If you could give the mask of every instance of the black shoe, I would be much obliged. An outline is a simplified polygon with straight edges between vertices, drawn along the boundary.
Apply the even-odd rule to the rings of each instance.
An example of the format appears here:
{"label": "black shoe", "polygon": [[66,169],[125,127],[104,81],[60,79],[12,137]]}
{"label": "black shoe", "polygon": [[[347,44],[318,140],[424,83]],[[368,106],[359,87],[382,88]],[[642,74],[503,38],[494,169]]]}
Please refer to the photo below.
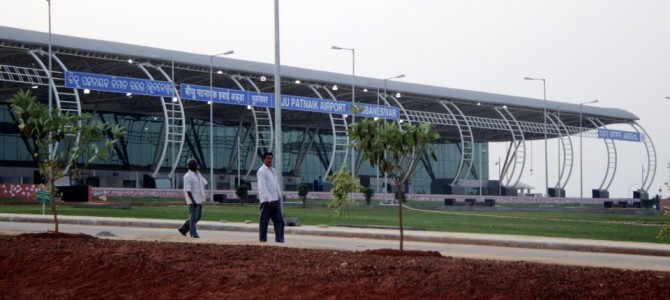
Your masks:
{"label": "black shoe", "polygon": [[182,231],[182,230],[180,227],[178,230],[181,235],[186,236],[186,231]]}
{"label": "black shoe", "polygon": [[258,240],[262,243],[268,242],[265,240]]}
{"label": "black shoe", "polygon": [[284,241],[282,240],[280,241],[276,241],[276,243],[284,243]]}
{"label": "black shoe", "polygon": [[197,235],[193,236],[190,237],[192,238],[201,238]]}

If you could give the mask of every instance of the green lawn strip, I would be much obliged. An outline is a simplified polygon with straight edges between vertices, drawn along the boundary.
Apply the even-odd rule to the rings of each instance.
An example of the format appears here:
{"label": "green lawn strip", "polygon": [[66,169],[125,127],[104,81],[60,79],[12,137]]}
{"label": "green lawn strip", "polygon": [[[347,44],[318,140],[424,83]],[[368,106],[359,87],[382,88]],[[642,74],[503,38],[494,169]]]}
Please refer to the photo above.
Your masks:
{"label": "green lawn strip", "polygon": [[572,221],[597,222],[642,223],[647,223],[651,225],[660,225],[663,221],[663,217],[659,215],[614,214],[610,213],[579,212],[561,211],[563,212],[547,211],[438,211],[438,212],[450,214],[459,214],[483,216],[517,219],[534,219],[549,220]]}
{"label": "green lawn strip", "polygon": [[[655,239],[660,229],[658,224],[648,225],[638,223],[662,223],[662,217],[656,216],[534,211],[415,211],[404,208],[403,213],[404,226],[424,228],[428,231],[438,231],[472,233],[504,234],[591,239],[603,240],[670,243],[670,241],[659,241]],[[305,208],[295,204],[286,204],[284,208],[286,217],[297,217],[302,225],[373,225],[398,227],[398,206],[360,205],[349,207],[345,216],[338,216],[333,210],[320,206],[309,206]],[[150,205],[141,205],[126,209],[74,208],[72,204],[59,204],[58,209],[59,215],[166,219],[181,220],[187,218],[187,208],[181,204],[156,206]],[[248,205],[242,206],[235,204],[224,205],[212,204],[204,206],[203,220],[214,221],[243,222],[247,220],[257,223],[259,210],[257,205]],[[0,213],[41,214],[42,205],[0,205]],[[47,204],[45,213],[50,215],[50,208]]]}

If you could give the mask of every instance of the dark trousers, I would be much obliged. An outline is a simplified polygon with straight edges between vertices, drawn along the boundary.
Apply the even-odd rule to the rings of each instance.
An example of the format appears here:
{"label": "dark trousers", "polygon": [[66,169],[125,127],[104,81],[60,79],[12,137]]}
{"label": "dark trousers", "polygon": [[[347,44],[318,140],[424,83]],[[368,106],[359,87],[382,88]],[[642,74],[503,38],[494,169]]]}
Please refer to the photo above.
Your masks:
{"label": "dark trousers", "polygon": [[189,219],[184,222],[180,229],[181,232],[189,232],[191,237],[199,237],[196,227],[197,222],[200,220],[202,211],[202,204],[189,204],[188,207],[189,215]]}
{"label": "dark trousers", "polygon": [[284,243],[284,225],[283,214],[281,209],[281,205],[280,201],[274,201],[272,202],[264,202],[260,204],[259,239],[261,241],[267,241],[267,232],[270,218],[274,222],[275,241],[280,243]]}

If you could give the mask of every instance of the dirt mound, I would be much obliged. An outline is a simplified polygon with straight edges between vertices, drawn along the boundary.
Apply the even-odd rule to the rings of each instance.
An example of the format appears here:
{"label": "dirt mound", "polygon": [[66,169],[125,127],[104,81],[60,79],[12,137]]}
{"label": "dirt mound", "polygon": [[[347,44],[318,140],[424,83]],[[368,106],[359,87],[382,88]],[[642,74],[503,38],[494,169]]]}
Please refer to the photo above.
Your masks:
{"label": "dirt mound", "polygon": [[358,252],[301,249],[270,246],[148,242],[111,240],[46,233],[15,236],[0,236],[0,299],[132,298],[137,299],[258,299],[262,298],[303,299],[570,299],[578,298],[599,299],[665,299],[670,288],[670,272],[634,271],[601,268],[575,267],[533,263],[462,259],[409,251],[386,249]]}
{"label": "dirt mound", "polygon": [[369,255],[392,256],[400,256],[421,257],[443,257],[438,251],[429,251],[409,250],[405,250],[401,251],[397,249],[373,249],[371,250],[366,250],[361,253],[364,255]]}

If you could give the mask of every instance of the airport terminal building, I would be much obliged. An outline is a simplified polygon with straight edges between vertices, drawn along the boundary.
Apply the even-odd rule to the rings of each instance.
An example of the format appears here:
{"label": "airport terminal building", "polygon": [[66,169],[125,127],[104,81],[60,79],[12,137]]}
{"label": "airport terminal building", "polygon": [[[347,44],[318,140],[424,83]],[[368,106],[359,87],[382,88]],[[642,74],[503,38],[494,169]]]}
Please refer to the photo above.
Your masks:
{"label": "airport terminal building", "polygon": [[[653,180],[657,162],[653,143],[632,113],[619,109],[605,108],[394,81],[392,77],[381,79],[281,66],[281,100],[275,99],[274,65],[228,58],[224,54],[211,56],[105,41],[57,35],[0,26],[0,142],[5,150],[0,153],[0,176],[5,183],[33,183],[40,180],[27,140],[19,134],[8,100],[20,89],[32,91],[40,100],[47,101],[50,91],[54,106],[70,114],[92,113],[96,119],[125,127],[127,134],[112,151],[109,161],[96,163],[84,171],[82,181],[99,187],[178,187],[188,158],[196,158],[205,177],[212,172],[216,190],[231,190],[240,182],[254,182],[263,152],[275,150],[275,136],[281,135],[283,159],[280,163],[286,191],[290,191],[335,171],[353,166],[363,185],[379,189],[383,184],[383,177],[357,154],[349,149],[348,127],[358,118],[381,118],[401,124],[431,123],[443,138],[435,146],[438,161],[433,161],[426,155],[408,187],[410,194],[479,194],[480,181],[485,195],[514,195],[522,189],[521,175],[528,171],[528,140],[558,139],[561,150],[559,179],[549,183],[551,195],[562,196],[575,167],[573,139],[579,135],[603,140],[603,152],[608,158],[601,186],[592,188],[605,195],[616,173],[617,158],[616,143],[621,140],[640,140],[646,149],[648,164],[642,190],[648,190]],[[509,149],[501,164],[502,182],[489,180],[487,148],[489,142],[505,142]],[[275,101],[281,102],[281,131],[276,130]],[[606,128],[614,124],[630,124],[631,131],[617,131]],[[352,114],[352,102],[363,110]],[[75,136],[69,144],[78,143]]]}

